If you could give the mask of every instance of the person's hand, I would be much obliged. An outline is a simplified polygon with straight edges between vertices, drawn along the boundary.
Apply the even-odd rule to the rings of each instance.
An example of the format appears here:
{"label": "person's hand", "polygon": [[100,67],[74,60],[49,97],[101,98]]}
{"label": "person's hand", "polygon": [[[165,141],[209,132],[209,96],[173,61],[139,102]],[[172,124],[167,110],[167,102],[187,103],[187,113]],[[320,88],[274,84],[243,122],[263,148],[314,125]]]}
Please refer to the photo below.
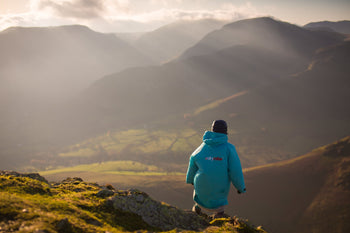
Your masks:
{"label": "person's hand", "polygon": [[237,190],[237,193],[240,194],[246,192],[246,188],[245,187],[242,193],[240,190]]}

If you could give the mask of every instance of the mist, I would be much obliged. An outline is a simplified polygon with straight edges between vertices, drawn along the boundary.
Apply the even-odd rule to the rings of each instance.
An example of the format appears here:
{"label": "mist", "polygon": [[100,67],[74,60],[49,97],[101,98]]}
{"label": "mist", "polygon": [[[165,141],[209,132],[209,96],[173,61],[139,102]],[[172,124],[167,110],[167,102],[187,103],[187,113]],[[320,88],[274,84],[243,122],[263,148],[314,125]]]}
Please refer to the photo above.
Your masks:
{"label": "mist", "polygon": [[[318,159],[328,155],[323,147],[349,135],[350,127],[347,101],[350,97],[350,85],[348,81],[350,46],[346,32],[347,24],[332,24],[320,22],[302,27],[270,17],[261,17],[237,21],[203,20],[182,20],[150,31],[124,36],[118,32],[112,33],[100,33],[81,25],[49,27],[12,27],[0,32],[0,169],[28,172],[39,172],[53,180],[78,174],[91,181],[112,179],[117,185],[126,189],[132,184],[174,204],[188,203],[193,200],[182,195],[190,193],[182,180],[187,168],[189,155],[200,145],[203,133],[210,128],[211,122],[216,119],[225,119],[229,126],[229,141],[236,145],[243,167],[247,169],[252,187],[257,187],[255,171],[265,177],[279,172],[289,179],[289,175],[309,163],[300,162],[305,154],[318,148],[318,157],[313,157],[318,164]],[[308,192],[309,199],[318,194],[315,190],[323,187],[325,174],[333,175],[320,163],[317,169],[305,173],[321,179]],[[103,5],[86,6],[88,10],[81,17],[94,17],[104,10]],[[253,207],[248,207],[252,213],[244,212],[239,204],[240,211],[258,221],[269,224],[270,219],[259,218]],[[76,15],[72,12],[64,11],[52,1],[47,1],[42,7],[56,8],[57,14]],[[295,208],[301,216],[304,210],[311,201]],[[247,205],[260,198],[252,194]],[[331,149],[340,145],[336,144],[326,148],[335,153],[342,151]],[[336,155],[332,165],[343,163]],[[271,229],[277,229],[281,225],[272,224]],[[167,194],[176,192],[178,196]]]}

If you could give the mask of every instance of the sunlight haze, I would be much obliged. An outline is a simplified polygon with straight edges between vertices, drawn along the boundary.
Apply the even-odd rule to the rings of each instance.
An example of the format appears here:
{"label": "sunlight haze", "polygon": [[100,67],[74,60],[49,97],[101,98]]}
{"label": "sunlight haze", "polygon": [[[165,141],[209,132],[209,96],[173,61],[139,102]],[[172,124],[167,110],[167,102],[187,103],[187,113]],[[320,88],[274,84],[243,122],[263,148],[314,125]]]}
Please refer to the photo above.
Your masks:
{"label": "sunlight haze", "polygon": [[300,25],[304,25],[310,22],[328,20],[333,21],[349,19],[350,5],[350,1],[340,0],[331,1],[327,0],[301,1],[302,0],[290,1],[284,1],[268,0],[262,1],[254,0],[250,1],[236,0],[221,0],[217,1],[203,0],[188,1],[180,0],[98,0],[94,1],[88,0],[11,0],[0,0],[0,31],[12,26],[53,26],[75,24],[80,24],[85,25],[97,31],[106,32],[127,32],[148,31],[153,30],[161,26],[180,19],[195,19],[212,18],[223,20],[235,21],[236,20],[261,16],[272,16],[278,19]]}

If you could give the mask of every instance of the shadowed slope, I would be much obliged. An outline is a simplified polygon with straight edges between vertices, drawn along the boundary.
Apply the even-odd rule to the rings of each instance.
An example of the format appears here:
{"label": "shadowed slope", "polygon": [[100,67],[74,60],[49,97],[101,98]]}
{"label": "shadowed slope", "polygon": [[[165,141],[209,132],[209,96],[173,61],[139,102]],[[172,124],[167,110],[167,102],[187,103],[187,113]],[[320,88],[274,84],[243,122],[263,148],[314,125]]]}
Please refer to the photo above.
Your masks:
{"label": "shadowed slope", "polygon": [[293,160],[269,165],[258,168],[249,169],[245,171],[245,176],[247,188],[247,195],[232,202],[230,209],[235,213],[246,216],[251,220],[263,223],[270,232],[346,232],[350,230],[350,225],[347,220],[350,214],[350,200],[349,179],[350,171],[349,167],[350,145],[350,136],[333,144],[317,149],[306,155]]}

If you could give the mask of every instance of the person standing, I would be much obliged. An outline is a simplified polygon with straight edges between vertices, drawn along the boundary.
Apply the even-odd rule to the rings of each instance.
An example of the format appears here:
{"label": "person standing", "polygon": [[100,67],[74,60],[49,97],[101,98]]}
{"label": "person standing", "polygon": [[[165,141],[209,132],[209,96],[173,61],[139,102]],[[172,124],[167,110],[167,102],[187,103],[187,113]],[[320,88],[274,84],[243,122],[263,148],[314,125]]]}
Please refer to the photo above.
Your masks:
{"label": "person standing", "polygon": [[194,185],[194,193],[193,197],[195,204],[192,210],[198,214],[200,214],[203,209],[209,212],[215,213],[215,218],[220,217],[224,217],[224,206],[228,205],[228,201],[227,199],[231,183],[233,184],[239,194],[246,192],[246,189],[241,164],[234,145],[228,142],[227,131],[227,123],[223,120],[214,120],[212,126],[211,131],[206,131],[203,136],[203,142],[191,155],[187,172],[186,183]]}

